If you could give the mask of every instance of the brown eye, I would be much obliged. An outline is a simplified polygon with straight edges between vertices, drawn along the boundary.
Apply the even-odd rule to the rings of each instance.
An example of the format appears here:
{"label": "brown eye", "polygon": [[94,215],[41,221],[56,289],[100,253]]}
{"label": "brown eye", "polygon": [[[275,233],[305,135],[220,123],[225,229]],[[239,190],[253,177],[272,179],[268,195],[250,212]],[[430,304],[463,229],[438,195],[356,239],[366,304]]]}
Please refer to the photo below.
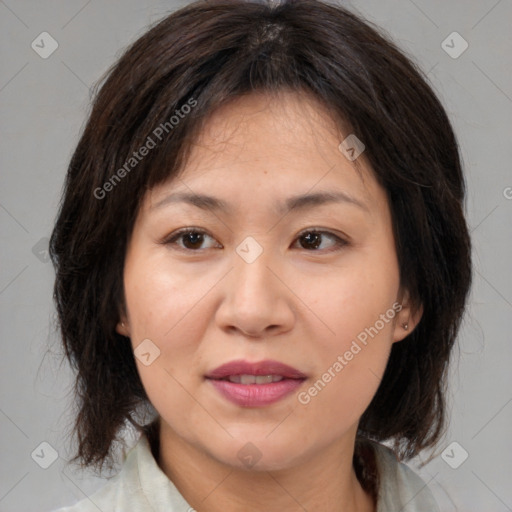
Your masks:
{"label": "brown eye", "polygon": [[328,231],[310,230],[302,232],[297,239],[300,243],[301,247],[310,251],[319,252],[318,249],[323,243],[326,238],[334,240],[334,244],[332,244],[330,248],[320,248],[320,251],[325,250],[327,253],[338,249],[348,244],[349,243],[338,236]]}
{"label": "brown eye", "polygon": [[[201,245],[205,242],[205,239],[209,238],[213,240],[205,231],[193,228],[187,228],[174,233],[167,239],[163,243],[166,245],[175,245],[179,248],[184,250],[197,251],[202,249]],[[178,241],[182,241],[181,245]]]}
{"label": "brown eye", "polygon": [[184,246],[188,249],[197,249],[201,247],[199,247],[203,243],[203,239],[204,235],[202,233],[194,232],[188,232],[180,236],[184,243]]}
{"label": "brown eye", "polygon": [[[315,229],[310,229],[301,233],[297,238],[301,248],[311,252],[332,252],[340,249],[349,243],[332,232]],[[162,242],[165,245],[172,245],[183,251],[189,251],[198,252],[204,249],[215,248],[215,246],[205,247],[201,247],[208,239],[215,240],[203,230],[194,228],[185,228],[172,234]],[[326,240],[333,241],[325,247]]]}

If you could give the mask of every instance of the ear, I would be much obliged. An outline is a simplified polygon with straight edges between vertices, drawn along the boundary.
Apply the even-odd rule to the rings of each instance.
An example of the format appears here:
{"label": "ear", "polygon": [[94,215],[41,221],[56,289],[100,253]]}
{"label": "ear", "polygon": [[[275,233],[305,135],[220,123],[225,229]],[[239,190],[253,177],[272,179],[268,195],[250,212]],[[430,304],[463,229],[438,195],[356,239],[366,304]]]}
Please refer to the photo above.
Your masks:
{"label": "ear", "polygon": [[405,292],[401,292],[396,302],[402,306],[396,309],[397,313],[395,320],[393,338],[393,342],[400,342],[412,333],[422,318],[423,312],[423,304],[416,305],[411,303],[409,293],[407,290]]}
{"label": "ear", "polygon": [[120,314],[120,319],[116,326],[116,332],[126,337],[130,337],[130,335],[129,324],[125,314]]}

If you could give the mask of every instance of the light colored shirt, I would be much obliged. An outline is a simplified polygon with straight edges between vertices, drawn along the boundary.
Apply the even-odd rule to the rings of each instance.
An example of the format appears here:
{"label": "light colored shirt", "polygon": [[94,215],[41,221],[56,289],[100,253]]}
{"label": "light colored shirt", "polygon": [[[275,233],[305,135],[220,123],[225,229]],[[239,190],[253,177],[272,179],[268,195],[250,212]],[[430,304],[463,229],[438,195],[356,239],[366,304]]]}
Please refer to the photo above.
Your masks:
{"label": "light colored shirt", "polygon": [[[69,507],[60,508],[54,512],[126,512],[193,512],[194,510],[186,501],[172,482],[161,469],[153,456],[147,437],[143,433],[134,447],[128,452],[120,472],[109,480],[105,485],[89,497]],[[440,512],[430,491],[424,481],[406,465],[399,462],[391,449],[381,444],[374,443],[377,467],[380,478],[379,495],[376,512]]]}

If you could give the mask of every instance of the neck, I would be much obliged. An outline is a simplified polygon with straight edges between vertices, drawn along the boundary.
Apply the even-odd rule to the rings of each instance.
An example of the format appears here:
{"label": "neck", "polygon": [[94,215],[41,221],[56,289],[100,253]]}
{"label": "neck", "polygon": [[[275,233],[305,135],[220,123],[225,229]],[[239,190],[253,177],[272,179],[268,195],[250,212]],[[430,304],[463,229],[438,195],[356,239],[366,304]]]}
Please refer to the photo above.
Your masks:
{"label": "neck", "polygon": [[364,491],[357,477],[353,467],[354,442],[329,445],[322,451],[292,467],[275,470],[245,470],[222,463],[180,437],[162,421],[159,432],[159,443],[154,445],[157,451],[155,458],[162,470],[174,484],[185,499],[193,508],[202,512],[237,512],[249,510],[264,510],[268,512],[295,512],[299,510],[321,510],[325,512],[375,512],[376,508],[375,502],[371,495]]}

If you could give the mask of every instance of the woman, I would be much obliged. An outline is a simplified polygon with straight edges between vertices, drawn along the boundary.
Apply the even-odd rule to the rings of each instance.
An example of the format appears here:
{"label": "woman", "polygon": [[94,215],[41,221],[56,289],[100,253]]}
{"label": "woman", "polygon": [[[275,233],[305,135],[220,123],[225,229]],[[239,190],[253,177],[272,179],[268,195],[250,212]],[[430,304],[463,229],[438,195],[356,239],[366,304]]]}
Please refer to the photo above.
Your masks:
{"label": "woman", "polygon": [[56,270],[55,297],[66,354],[77,373],[76,462],[100,469],[113,462],[115,443],[123,442],[122,429],[132,424],[140,435],[136,445],[122,455],[122,471],[94,495],[62,511],[148,510],[382,512],[439,510],[424,481],[402,462],[437,444],[445,426],[445,377],[451,352],[463,314],[471,282],[470,240],[463,210],[465,187],[456,140],[446,113],[420,71],[396,47],[365,22],[339,6],[311,0],[284,1],[278,4],[232,0],[192,3],[162,20],[131,46],[111,70],[96,97],[87,125],[69,166],[63,198],[49,247]]}

